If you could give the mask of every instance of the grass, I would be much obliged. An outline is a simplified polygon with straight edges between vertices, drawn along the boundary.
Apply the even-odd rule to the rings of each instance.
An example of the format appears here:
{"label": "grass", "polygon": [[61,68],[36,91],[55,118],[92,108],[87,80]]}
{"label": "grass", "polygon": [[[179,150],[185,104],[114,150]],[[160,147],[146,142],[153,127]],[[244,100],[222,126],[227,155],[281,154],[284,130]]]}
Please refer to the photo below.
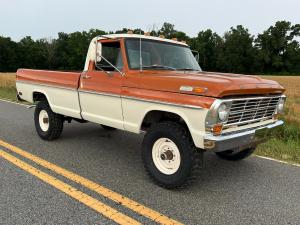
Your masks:
{"label": "grass", "polygon": [[16,96],[15,78],[15,73],[0,73],[0,98],[4,99],[8,99],[13,101],[17,101]]}
{"label": "grass", "polygon": [[[286,89],[287,100],[285,108],[285,114],[281,117],[285,122],[284,126],[279,128],[274,131],[274,137],[267,142],[258,146],[256,153],[258,155],[265,156],[281,160],[300,164],[300,76],[263,76],[263,78],[274,80],[283,85]],[[16,98],[15,77],[15,73],[0,73],[0,98],[9,99],[13,101],[17,101]]]}

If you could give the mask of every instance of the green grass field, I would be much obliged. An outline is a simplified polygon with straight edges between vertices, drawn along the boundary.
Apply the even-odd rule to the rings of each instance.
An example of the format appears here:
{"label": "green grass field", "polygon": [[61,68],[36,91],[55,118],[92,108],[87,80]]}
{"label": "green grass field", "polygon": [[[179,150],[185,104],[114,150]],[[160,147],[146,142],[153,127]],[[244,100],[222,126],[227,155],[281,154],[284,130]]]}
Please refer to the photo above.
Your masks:
{"label": "green grass field", "polygon": [[[264,78],[275,80],[282,84],[286,89],[287,100],[286,104],[285,113],[282,118],[285,122],[284,126],[281,127],[274,131],[275,137],[271,139],[267,142],[258,146],[258,148],[255,154],[259,155],[273,158],[289,162],[296,163],[300,164],[300,76],[264,76]],[[15,78],[15,74],[11,73],[0,73],[0,98],[4,99],[8,99],[13,101],[17,101],[16,97]]]}

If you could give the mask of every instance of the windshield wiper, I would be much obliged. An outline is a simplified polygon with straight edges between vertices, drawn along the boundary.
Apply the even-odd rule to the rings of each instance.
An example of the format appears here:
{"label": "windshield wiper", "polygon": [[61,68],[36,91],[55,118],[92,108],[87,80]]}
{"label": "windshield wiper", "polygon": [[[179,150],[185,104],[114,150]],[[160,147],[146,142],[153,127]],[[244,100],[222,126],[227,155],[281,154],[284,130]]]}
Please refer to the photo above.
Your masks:
{"label": "windshield wiper", "polygon": [[165,69],[178,70],[176,68],[164,65],[157,64],[153,64],[153,65],[146,66],[142,66],[142,68],[158,68],[159,69],[160,68]]}

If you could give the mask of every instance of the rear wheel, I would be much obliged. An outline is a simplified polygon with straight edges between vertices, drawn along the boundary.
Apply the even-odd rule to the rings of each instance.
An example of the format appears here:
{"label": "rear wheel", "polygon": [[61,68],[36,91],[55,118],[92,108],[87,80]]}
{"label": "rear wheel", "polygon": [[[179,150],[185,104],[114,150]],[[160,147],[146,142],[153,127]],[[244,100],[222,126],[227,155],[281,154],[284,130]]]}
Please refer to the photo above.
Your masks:
{"label": "rear wheel", "polygon": [[196,149],[190,135],[184,127],[179,124],[172,122],[163,122],[158,124],[153,125],[145,135],[142,147],[142,156],[145,168],[148,174],[155,183],[165,188],[172,189],[186,186],[192,183],[195,179],[202,165],[203,159],[203,151]]}
{"label": "rear wheel", "polygon": [[61,135],[63,128],[64,118],[62,115],[54,113],[51,109],[47,101],[42,101],[37,104],[35,111],[34,117],[36,130],[38,134],[42,139],[47,140],[52,140],[56,139]]}
{"label": "rear wheel", "polygon": [[221,152],[216,152],[216,155],[221,158],[226,160],[233,161],[238,161],[246,158],[250,156],[255,150],[255,148],[248,148],[248,149],[238,152],[237,153],[233,151],[229,150]]}

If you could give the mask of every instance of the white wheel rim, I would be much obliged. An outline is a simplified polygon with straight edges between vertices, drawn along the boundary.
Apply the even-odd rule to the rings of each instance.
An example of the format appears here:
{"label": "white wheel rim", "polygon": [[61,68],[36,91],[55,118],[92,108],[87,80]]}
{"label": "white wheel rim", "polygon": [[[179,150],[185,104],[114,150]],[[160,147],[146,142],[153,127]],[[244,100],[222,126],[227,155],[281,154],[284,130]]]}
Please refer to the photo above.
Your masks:
{"label": "white wheel rim", "polygon": [[41,130],[45,132],[48,131],[49,127],[49,117],[47,111],[43,110],[41,110],[39,114],[39,123]]}
{"label": "white wheel rim", "polygon": [[154,144],[152,148],[152,158],[155,165],[158,170],[163,173],[167,175],[169,175],[173,174],[179,169],[181,162],[181,158],[179,150],[175,143],[171,140],[167,138],[159,138]]}

